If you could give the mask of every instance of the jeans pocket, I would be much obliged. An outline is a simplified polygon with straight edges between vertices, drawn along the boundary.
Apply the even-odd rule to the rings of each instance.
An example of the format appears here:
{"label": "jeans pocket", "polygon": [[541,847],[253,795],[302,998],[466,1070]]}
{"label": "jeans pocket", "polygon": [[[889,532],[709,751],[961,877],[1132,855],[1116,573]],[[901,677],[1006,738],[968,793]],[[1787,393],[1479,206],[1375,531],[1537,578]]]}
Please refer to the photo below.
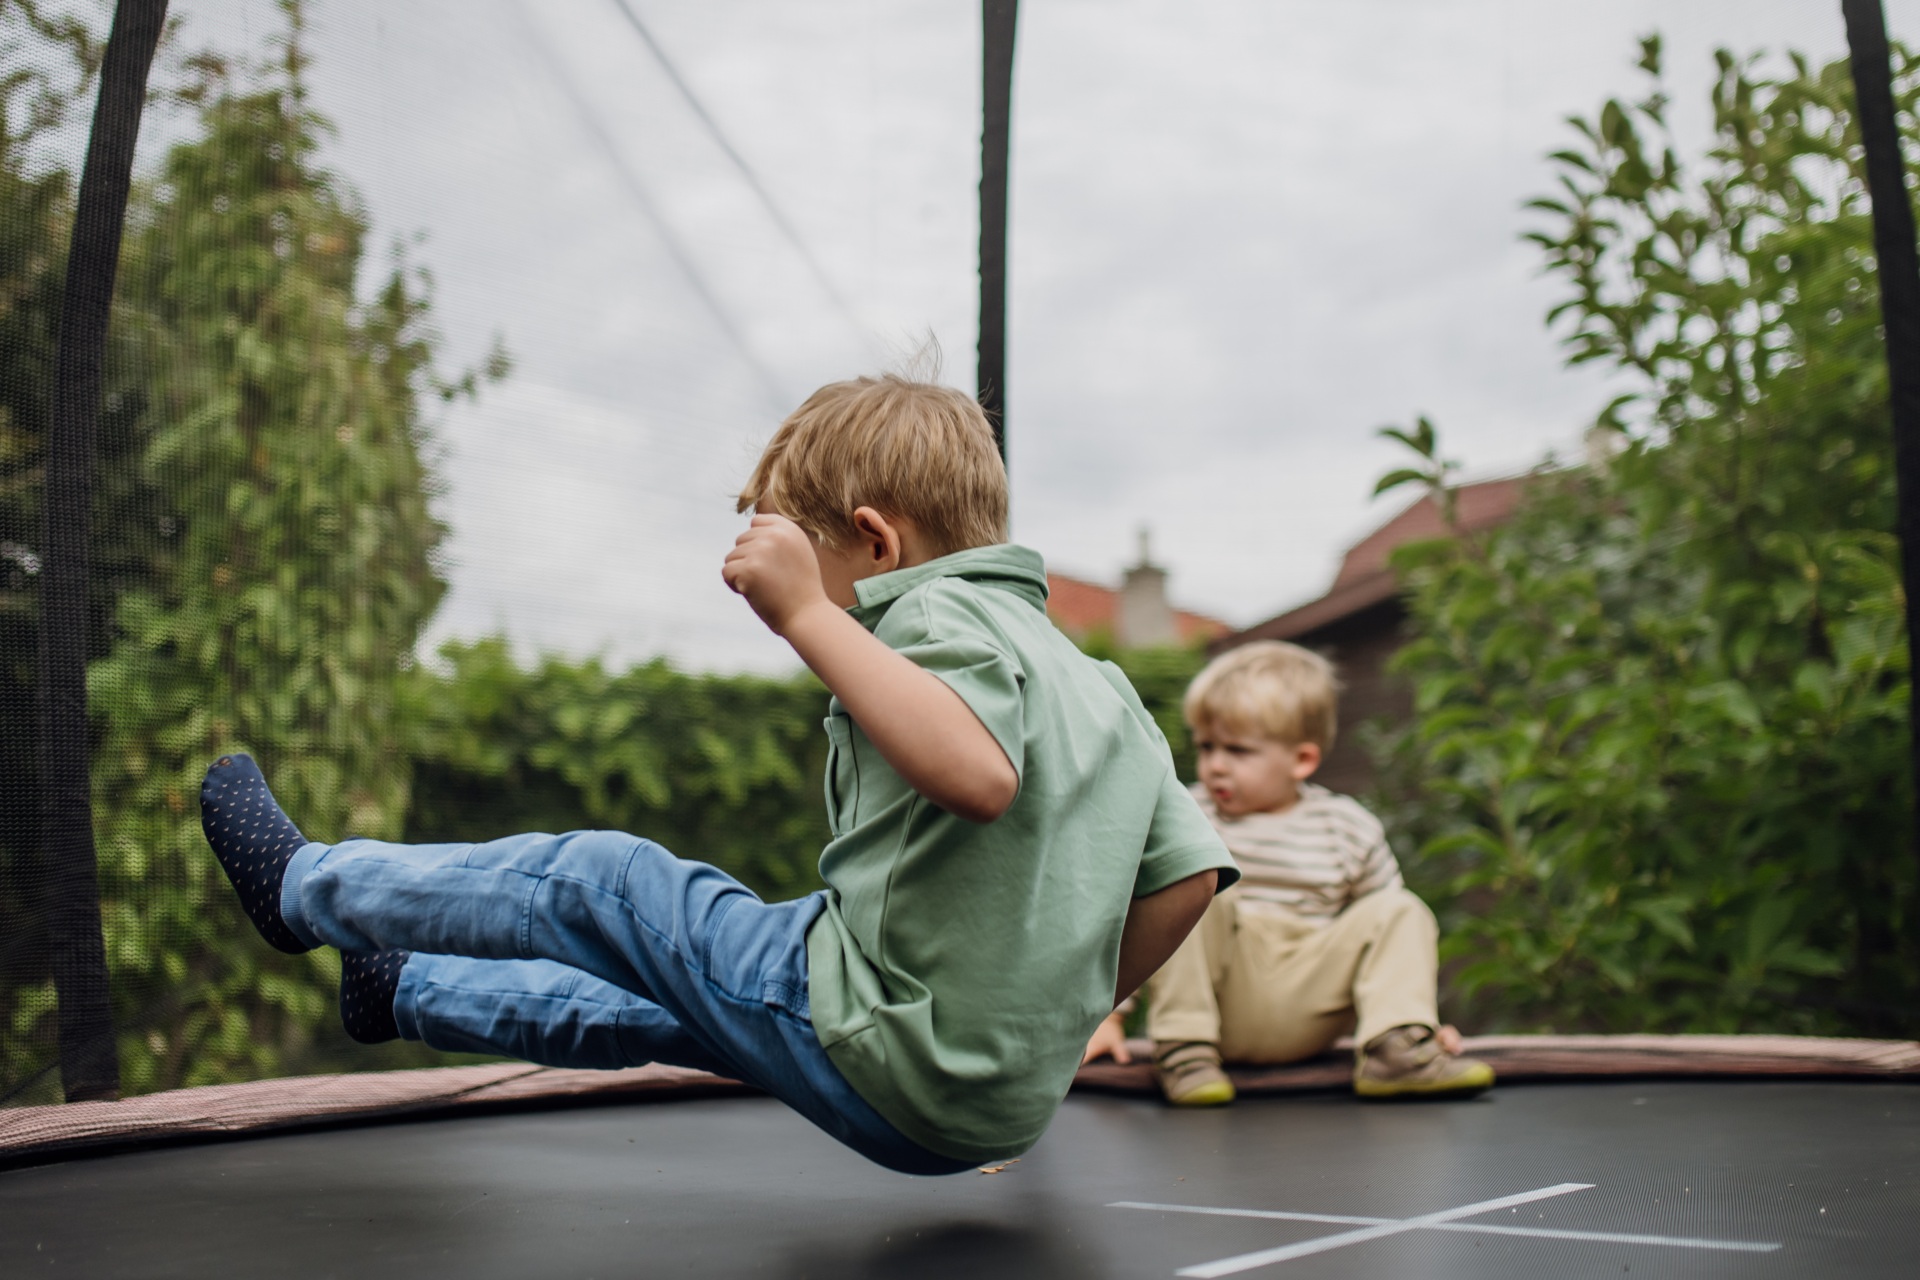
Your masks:
{"label": "jeans pocket", "polygon": [[810,1023],[809,970],[806,939],[810,926],[824,908],[824,895],[819,893],[783,903],[766,904],[744,891],[717,905],[701,949],[702,976],[710,989],[737,1003],[766,1005]]}

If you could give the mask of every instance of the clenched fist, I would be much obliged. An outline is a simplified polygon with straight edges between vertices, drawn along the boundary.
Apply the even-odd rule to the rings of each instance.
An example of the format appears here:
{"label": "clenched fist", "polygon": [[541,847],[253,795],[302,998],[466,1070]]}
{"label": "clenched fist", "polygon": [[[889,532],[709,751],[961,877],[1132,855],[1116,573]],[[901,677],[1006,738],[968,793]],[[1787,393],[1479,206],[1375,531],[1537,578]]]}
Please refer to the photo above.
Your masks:
{"label": "clenched fist", "polygon": [[809,605],[828,602],[813,538],[791,520],[781,515],[764,513],[753,516],[748,529],[741,534],[723,564],[722,575],[729,588],[744,597],[752,609],[774,633],[784,636],[789,622]]}

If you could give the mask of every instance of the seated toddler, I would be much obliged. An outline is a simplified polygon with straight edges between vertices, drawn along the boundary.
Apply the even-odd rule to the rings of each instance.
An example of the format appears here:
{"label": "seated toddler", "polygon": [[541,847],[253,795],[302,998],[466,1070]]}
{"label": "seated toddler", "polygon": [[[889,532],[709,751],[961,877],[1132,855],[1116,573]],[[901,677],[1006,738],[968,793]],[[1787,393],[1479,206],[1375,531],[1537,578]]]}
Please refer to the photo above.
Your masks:
{"label": "seated toddler", "polygon": [[[1244,873],[1238,886],[1216,898],[1199,925],[1144,987],[1157,1079],[1169,1103],[1190,1106],[1230,1103],[1235,1091],[1221,1061],[1274,1065],[1317,1055],[1351,1029],[1357,1044],[1354,1091],[1368,1097],[1478,1093],[1494,1082],[1487,1064],[1458,1055],[1460,1037],[1437,1016],[1437,924],[1428,907],[1405,887],[1379,821],[1358,803],[1308,781],[1334,740],[1337,682],[1328,660],[1297,645],[1263,640],[1231,650],[1205,667],[1185,695],[1184,713],[1197,747],[1199,782],[1192,791]],[[1085,1056],[1126,1053],[1118,1010],[1097,1030]]]}

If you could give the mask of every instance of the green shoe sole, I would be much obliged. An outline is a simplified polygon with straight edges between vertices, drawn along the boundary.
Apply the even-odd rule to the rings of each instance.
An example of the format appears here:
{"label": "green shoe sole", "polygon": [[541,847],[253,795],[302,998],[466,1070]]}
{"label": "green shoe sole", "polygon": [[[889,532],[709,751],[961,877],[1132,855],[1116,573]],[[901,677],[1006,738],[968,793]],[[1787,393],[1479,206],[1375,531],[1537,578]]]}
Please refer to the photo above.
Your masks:
{"label": "green shoe sole", "polygon": [[1236,1092],[1234,1085],[1229,1080],[1218,1080],[1205,1083],[1177,1097],[1168,1098],[1170,1105],[1181,1107],[1210,1107],[1230,1104],[1235,1100]]}
{"label": "green shoe sole", "polygon": [[1474,1067],[1448,1080],[1431,1082],[1415,1080],[1384,1081],[1365,1078],[1357,1074],[1354,1081],[1354,1091],[1359,1097],[1375,1099],[1408,1098],[1465,1098],[1485,1092],[1495,1084],[1495,1072],[1484,1063],[1475,1063]]}

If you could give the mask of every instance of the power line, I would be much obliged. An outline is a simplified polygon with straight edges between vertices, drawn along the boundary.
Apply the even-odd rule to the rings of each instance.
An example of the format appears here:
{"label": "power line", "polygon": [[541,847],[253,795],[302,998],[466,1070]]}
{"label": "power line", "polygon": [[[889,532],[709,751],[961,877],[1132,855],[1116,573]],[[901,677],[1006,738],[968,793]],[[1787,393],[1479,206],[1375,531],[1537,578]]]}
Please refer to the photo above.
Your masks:
{"label": "power line", "polygon": [[665,50],[627,0],[612,0],[642,41],[718,147],[737,168],[772,220],[806,264],[818,283],[862,342],[869,342],[868,333],[849,303],[751,165],[734,146]]}
{"label": "power line", "polygon": [[757,376],[778,412],[785,414],[793,403],[778,380],[754,352],[690,253],[661,212],[643,180],[631,166],[592,105],[579,90],[561,60],[521,5],[515,7],[539,61],[569,100],[584,127],[637,206],[659,234],[667,250],[727,338]]}

